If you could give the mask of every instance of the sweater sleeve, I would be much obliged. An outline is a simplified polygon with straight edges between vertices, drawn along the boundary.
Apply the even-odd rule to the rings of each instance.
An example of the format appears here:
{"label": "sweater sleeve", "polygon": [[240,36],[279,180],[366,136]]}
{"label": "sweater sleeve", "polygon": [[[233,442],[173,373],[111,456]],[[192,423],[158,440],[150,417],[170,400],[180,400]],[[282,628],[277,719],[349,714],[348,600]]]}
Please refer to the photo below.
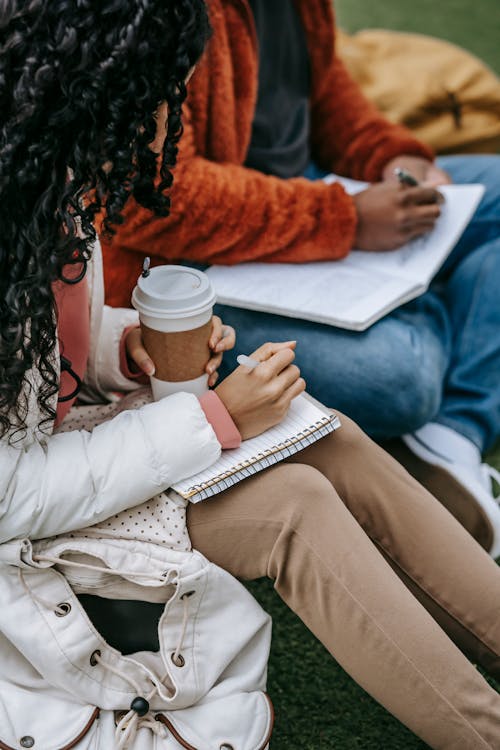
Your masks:
{"label": "sweater sleeve", "polygon": [[214,162],[200,156],[195,149],[192,129],[186,112],[184,131],[171,194],[172,210],[168,218],[156,218],[130,198],[124,210],[125,222],[119,227],[111,243],[103,240],[108,304],[129,304],[131,279],[137,276],[137,252],[153,255],[163,261],[181,259],[214,264],[232,264],[249,261],[290,262],[329,260],[342,258],[349,252],[355,235],[356,215],[353,201],[338,184],[329,186],[321,182],[314,183],[302,178],[283,180],[235,164]]}
{"label": "sweater sleeve", "polygon": [[432,150],[415,138],[408,129],[390,123],[366,98],[341,61],[333,52],[331,61],[315,88],[311,110],[311,140],[313,157],[320,166],[337,173],[357,179],[374,182],[379,180],[384,166],[390,159],[403,154],[420,156],[432,161],[434,157]]}
{"label": "sweater sleeve", "polygon": [[[105,251],[105,273],[108,304],[116,306],[129,304],[130,294],[137,271],[137,253],[155,255],[158,263],[180,259],[210,264],[233,264],[252,261],[279,262],[303,262],[341,259],[348,254],[354,243],[357,221],[354,203],[339,184],[328,185],[299,178],[285,180],[263,174],[235,163],[211,161],[197,149],[189,110],[186,106],[184,116],[184,129],[171,193],[172,211],[168,218],[155,218],[131,198],[124,210],[125,220]],[[309,50],[315,57],[314,69],[322,72],[315,79],[311,104],[312,125],[311,142],[314,157],[321,166],[345,175],[370,181],[379,179],[384,165],[394,156],[405,153],[432,158],[432,152],[403,128],[390,124],[365,98],[334,53],[333,33],[329,30],[319,51]],[[315,27],[319,21],[331,31],[333,22],[330,3],[325,3],[324,17],[308,21]],[[317,33],[308,32],[311,38],[319,38]]]}

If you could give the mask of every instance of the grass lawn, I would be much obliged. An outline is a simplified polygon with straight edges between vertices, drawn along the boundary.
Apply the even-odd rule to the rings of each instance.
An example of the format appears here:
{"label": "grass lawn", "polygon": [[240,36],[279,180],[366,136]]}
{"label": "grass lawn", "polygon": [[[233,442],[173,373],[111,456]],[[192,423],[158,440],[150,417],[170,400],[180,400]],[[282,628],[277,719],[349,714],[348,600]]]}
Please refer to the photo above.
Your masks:
{"label": "grass lawn", "polygon": [[[248,587],[273,618],[273,639],[268,688],[276,709],[276,726],[271,746],[272,750],[421,750],[427,746],[417,739],[359,688],[331,658],[327,652],[278,598],[269,581],[261,580]],[[432,0],[385,0],[381,3],[370,0],[339,0],[336,4],[339,22],[347,30],[352,32],[364,27],[377,27],[420,32],[440,36],[469,49],[500,73],[500,0],[481,0],[473,4],[465,0],[442,0],[441,4]],[[500,449],[489,458],[500,468]]]}
{"label": "grass lawn", "polygon": [[373,0],[335,0],[338,22],[345,30],[353,32],[363,28],[388,28],[394,30],[418,32],[440,37],[466,48],[489,64],[496,72],[500,74],[500,46],[499,41],[500,19],[500,2],[496,0],[482,0],[472,3],[467,0],[417,0],[385,0],[377,2]]}
{"label": "grass lawn", "polygon": [[[249,589],[273,619],[273,638],[269,667],[268,690],[276,709],[276,721],[270,750],[423,750],[429,746],[418,739],[364,692],[343,670],[300,621],[276,595],[269,580],[263,579],[247,585]],[[495,686],[500,693],[500,683]]]}

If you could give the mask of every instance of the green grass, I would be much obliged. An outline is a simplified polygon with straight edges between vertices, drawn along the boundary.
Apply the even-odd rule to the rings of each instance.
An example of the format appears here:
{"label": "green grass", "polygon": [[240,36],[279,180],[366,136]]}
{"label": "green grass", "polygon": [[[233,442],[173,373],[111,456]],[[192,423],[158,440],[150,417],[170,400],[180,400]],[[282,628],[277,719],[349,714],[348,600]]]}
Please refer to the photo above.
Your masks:
{"label": "green grass", "polygon": [[421,742],[358,687],[334,661],[320,643],[314,639],[302,623],[279,599],[268,580],[260,580],[249,585],[249,589],[273,618],[273,639],[269,671],[268,690],[276,709],[276,722],[270,750],[421,750],[427,746]]}
{"label": "green grass", "polygon": [[490,453],[486,458],[486,459],[490,464],[494,466],[499,470],[500,470],[500,444],[498,444],[495,450]]}
{"label": "green grass", "polygon": [[387,0],[380,1],[368,0],[335,0],[338,22],[345,30],[353,32],[363,28],[387,28],[395,30],[416,32],[428,34],[446,39],[471,51],[490,65],[496,72],[500,74],[500,0],[480,0],[474,3],[464,0]]}
{"label": "green grass", "polygon": [[[271,746],[273,750],[421,750],[427,747],[377,704],[351,680],[278,597],[269,581],[263,580],[248,585],[251,591],[273,618],[273,642],[269,670],[268,688],[276,709],[276,725]],[[338,23],[349,32],[371,27],[426,33],[443,38],[467,48],[500,73],[500,0],[488,0],[472,3],[465,0],[410,0],[385,0],[379,3],[372,0],[336,0]],[[500,447],[487,458],[500,469]]]}
{"label": "green grass", "polygon": [[268,579],[251,582],[247,587],[273,619],[273,638],[269,668],[268,691],[276,709],[276,721],[270,750],[425,750],[428,746],[417,738],[362,690],[331,657],[326,650],[279,598]]}

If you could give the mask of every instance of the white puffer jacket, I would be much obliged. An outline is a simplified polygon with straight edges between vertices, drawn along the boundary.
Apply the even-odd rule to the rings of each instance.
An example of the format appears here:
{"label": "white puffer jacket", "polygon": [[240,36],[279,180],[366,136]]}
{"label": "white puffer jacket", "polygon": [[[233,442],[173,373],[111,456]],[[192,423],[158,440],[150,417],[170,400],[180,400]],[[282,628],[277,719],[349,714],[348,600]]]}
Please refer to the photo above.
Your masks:
{"label": "white puffer jacket", "polygon": [[[195,396],[179,394],[122,414],[90,431],[76,431],[42,436],[37,429],[39,414],[35,399],[31,397],[30,428],[22,445],[0,442],[0,748],[47,750],[106,750],[125,746],[138,750],[262,750],[267,747],[272,727],[272,707],[264,692],[270,637],[270,619],[236,580],[195,551],[183,551],[132,539],[120,541],[73,533],[147,501],[181,479],[204,469],[219,457],[220,446]],[[158,627],[160,653],[141,652],[126,657],[107,644],[95,629],[76,598],[74,580],[86,581],[111,581],[118,592],[120,581],[145,592],[145,601],[152,591],[166,605]],[[91,291],[91,349],[86,380],[93,394],[103,397],[108,390],[134,387],[118,370],[118,347],[123,329],[135,319],[133,311],[104,309],[100,251],[97,247],[88,275]],[[140,712],[130,708],[136,698],[144,699]],[[31,373],[35,387],[38,373]]]}

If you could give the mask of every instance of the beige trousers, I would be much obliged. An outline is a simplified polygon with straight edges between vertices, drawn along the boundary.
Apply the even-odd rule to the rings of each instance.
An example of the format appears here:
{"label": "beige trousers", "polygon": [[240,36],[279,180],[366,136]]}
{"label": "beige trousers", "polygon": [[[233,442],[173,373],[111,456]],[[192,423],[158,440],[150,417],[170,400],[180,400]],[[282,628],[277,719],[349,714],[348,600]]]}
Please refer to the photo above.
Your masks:
{"label": "beige trousers", "polygon": [[189,506],[188,525],[193,546],[214,562],[244,580],[270,576],[280,596],[319,639],[343,668],[369,693],[430,746],[439,750],[500,750],[500,698],[458,648],[498,678],[500,674],[500,569],[441,505],[347,418],[342,416],[342,428],[287,462],[272,468],[203,503]]}

